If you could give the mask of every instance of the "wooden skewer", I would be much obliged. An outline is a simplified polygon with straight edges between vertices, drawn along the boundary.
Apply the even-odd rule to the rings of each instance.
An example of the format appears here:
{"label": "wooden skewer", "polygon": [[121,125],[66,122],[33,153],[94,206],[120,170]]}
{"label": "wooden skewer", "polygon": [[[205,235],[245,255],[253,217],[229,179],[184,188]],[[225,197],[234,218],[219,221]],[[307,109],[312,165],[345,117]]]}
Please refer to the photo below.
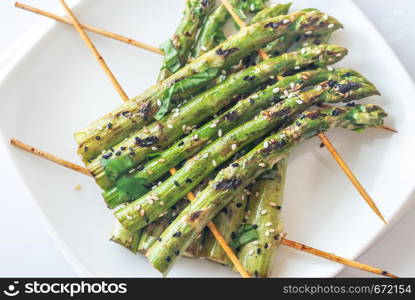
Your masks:
{"label": "wooden skewer", "polygon": [[[246,278],[251,277],[249,273],[245,270],[243,266],[239,260],[214,224],[215,223],[209,222],[208,226],[212,233],[227,255],[241,275],[242,277]],[[103,60],[99,54],[96,48],[92,42],[81,28],[79,23],[74,15],[70,9],[63,0],[60,0],[65,9],[71,18],[76,28],[89,47],[93,52],[98,61],[103,62]],[[112,78],[112,82],[115,88],[122,91],[122,89],[119,85],[118,81],[114,78],[112,74],[105,62],[101,65],[106,73]],[[190,202],[195,199],[194,195],[191,191],[187,196]],[[169,171],[173,174],[177,171],[174,168]],[[124,100],[123,96],[124,95],[120,94],[123,99]]]}
{"label": "wooden skewer", "polygon": [[[157,54],[164,55],[163,51],[156,47],[124,36],[102,29],[90,25],[84,24],[80,24],[82,28],[89,31],[97,34],[103,36],[134,46]],[[71,21],[68,19],[52,13],[30,6],[22,3],[16,2],[15,7],[23,9],[27,11],[51,18],[59,22],[64,23],[69,25],[73,25]]]}
{"label": "wooden skewer", "polygon": [[67,5],[64,0],[60,0],[62,5],[68,14],[74,26],[79,33],[82,38],[90,49],[97,60],[100,64],[102,68],[105,72],[123,101],[128,101],[129,99],[125,92],[122,88],[103,58],[98,51],[84,30],[75,16],[72,12]]}
{"label": "wooden skewer", "polygon": [[[378,216],[386,225],[386,221],[378,208],[373,200],[369,195],[364,188],[360,183],[351,170],[334,147],[330,141],[324,133],[320,133],[318,136],[322,142],[326,147],[346,175],[355,187],[366,202],[370,207]],[[230,14],[237,24],[241,27],[245,27],[246,25],[243,20],[240,19],[238,15],[234,12],[233,8],[227,0],[222,0],[222,3],[226,8]],[[263,59],[268,59],[269,57],[261,48],[258,52]]]}
{"label": "wooden skewer", "polygon": [[[334,262],[365,271],[385,276],[396,278],[397,276],[382,270],[362,263],[351,260],[307,246],[294,241],[289,240],[284,237],[281,240],[281,244],[288,247],[317,256],[327,259]],[[82,167],[43,151],[15,139],[13,139],[9,142],[14,146],[35,155],[53,162],[57,164],[81,173],[90,177],[91,175],[88,170]],[[221,245],[226,245],[223,249],[230,258],[234,255],[234,259],[238,259],[226,242],[223,237],[212,222],[212,225],[208,225],[212,233]],[[194,194],[190,192],[187,196],[190,202],[195,199]],[[174,174],[175,169],[170,169],[171,174]],[[239,265],[235,262],[235,266]],[[240,272],[242,273],[243,266]],[[223,242],[219,242],[220,239]],[[248,273],[246,274],[250,277]]]}
{"label": "wooden skewer", "polygon": [[[228,244],[214,223],[210,221],[207,225],[209,229],[222,248],[234,265],[237,270],[241,275],[241,276],[245,278],[249,278],[252,277],[244,268],[242,264],[232,249]],[[187,193],[187,197],[190,202],[194,200],[195,199],[195,195],[191,192]],[[176,174],[176,170],[177,169],[174,168],[170,169],[171,176],[172,175]]]}
{"label": "wooden skewer", "polygon": [[316,249],[306,245],[299,243],[284,238],[281,240],[281,244],[288,247],[317,256],[321,257],[325,259],[345,265],[354,268],[362,270],[368,272],[376,274],[393,278],[399,278],[395,275],[381,269],[377,268],[355,261],[337,256],[337,255]]}
{"label": "wooden skewer", "polygon": [[35,155],[46,159],[60,165],[73,170],[81,173],[88,176],[91,176],[89,170],[85,168],[65,160],[44,151],[37,149],[34,147],[28,145],[14,138],[10,140],[11,145],[12,145],[23,150]]}

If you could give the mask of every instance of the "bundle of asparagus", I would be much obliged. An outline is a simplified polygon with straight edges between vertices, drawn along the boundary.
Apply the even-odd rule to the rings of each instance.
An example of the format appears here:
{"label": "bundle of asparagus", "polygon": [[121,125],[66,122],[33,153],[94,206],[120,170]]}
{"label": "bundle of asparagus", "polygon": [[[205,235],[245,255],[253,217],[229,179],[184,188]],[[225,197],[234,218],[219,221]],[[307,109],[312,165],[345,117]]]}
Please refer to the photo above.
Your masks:
{"label": "bundle of asparagus", "polygon": [[[164,58],[157,83],[142,94],[75,134],[79,154],[99,186],[104,189],[103,196],[109,208],[121,207],[114,212],[117,219],[110,239],[133,251],[145,254],[153,266],[165,275],[171,267],[176,258],[183,254],[192,257],[204,257],[223,264],[232,265],[220,246],[227,242],[238,255],[244,269],[253,276],[266,278],[270,274],[272,259],[279,244],[284,241],[281,217],[281,211],[288,152],[297,144],[333,127],[342,127],[356,131],[381,125],[386,114],[380,107],[373,105],[356,105],[352,101],[379,94],[375,86],[359,73],[351,69],[342,68],[334,69],[330,65],[341,60],[348,53],[344,47],[327,44],[331,34],[342,26],[337,20],[315,9],[307,9],[287,14],[291,4],[265,6],[266,0],[229,0],[234,11],[229,11],[228,5],[220,5],[214,10],[215,0],[187,0],[182,20],[173,37],[162,44]],[[223,32],[224,25],[233,13],[246,21],[251,13],[251,25],[247,27],[239,21],[242,30],[226,39]],[[349,101],[346,106],[307,111],[310,107]],[[207,224],[210,230],[213,226],[221,232],[221,245],[217,241],[218,237],[204,230]],[[189,204],[183,197],[194,189],[198,191],[196,198]],[[255,51],[262,50],[263,62]]]}

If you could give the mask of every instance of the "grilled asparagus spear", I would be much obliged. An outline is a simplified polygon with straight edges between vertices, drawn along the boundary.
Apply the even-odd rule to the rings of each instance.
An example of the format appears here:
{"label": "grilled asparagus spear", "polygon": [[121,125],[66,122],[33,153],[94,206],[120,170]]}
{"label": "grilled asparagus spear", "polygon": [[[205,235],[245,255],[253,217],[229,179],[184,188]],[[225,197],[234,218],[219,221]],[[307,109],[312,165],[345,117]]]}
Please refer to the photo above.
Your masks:
{"label": "grilled asparagus spear", "polygon": [[133,253],[137,253],[139,245],[141,235],[141,231],[138,231],[131,233],[124,228],[119,222],[115,221],[112,230],[110,240],[117,243],[133,252]]}
{"label": "grilled asparagus spear", "polygon": [[249,91],[268,80],[270,76],[284,73],[290,70],[294,71],[311,65],[318,66],[325,66],[341,59],[346,54],[346,49],[335,45],[321,45],[286,54],[264,61],[257,65],[246,69],[232,75],[219,85],[199,95],[184,105],[174,110],[159,121],[153,123],[139,131],[112,149],[106,152],[92,163],[88,167],[99,185],[104,189],[114,185],[119,176],[136,166],[147,158],[149,154],[157,152],[170,145],[184,133],[189,133],[196,126],[230,103],[235,95],[240,95]]}
{"label": "grilled asparagus spear", "polygon": [[[287,32],[291,31],[303,34],[307,32],[322,33],[332,32],[342,26],[338,21],[316,10],[310,11],[305,10],[265,20],[244,28],[215,48],[190,63],[168,78],[156,84],[137,97],[123,104],[113,111],[82,130],[75,133],[75,139],[79,146],[78,153],[85,163],[96,157],[104,150],[108,149],[120,142],[135,131],[151,121],[156,114],[157,119],[162,118],[169,109],[171,101],[177,101],[184,100],[193,92],[201,88],[219,75],[221,71],[234,64],[244,57]],[[161,103],[159,107],[156,102]]]}
{"label": "grilled asparagus spear", "polygon": [[[279,244],[279,239],[281,232],[281,211],[283,200],[283,195],[287,162],[288,158],[284,158],[277,163],[273,169],[261,175],[252,186],[248,209],[249,213],[248,218],[246,223],[255,226],[258,233],[258,239],[243,246],[239,254],[239,258],[244,267],[247,272],[256,277],[269,277],[274,256]],[[264,214],[260,212],[268,211]]]}
{"label": "grilled asparagus spear", "polygon": [[[277,128],[297,114],[312,105],[324,102],[331,103],[345,102],[370,96],[378,93],[374,86],[361,76],[352,76],[344,78],[333,75],[333,78],[316,86],[312,89],[301,93],[297,97],[296,92],[289,98],[263,111],[254,119],[236,128],[221,138],[211,143],[190,160],[174,175],[169,178],[149,193],[117,211],[115,215],[127,230],[133,231],[141,229],[149,223],[157,219],[158,215],[174,204],[212,172],[215,168],[227,160],[242,148],[255,140]],[[156,197],[160,201],[149,201],[149,197]],[[346,77],[350,73],[346,70]]]}
{"label": "grilled asparagus spear", "polygon": [[[190,203],[162,235],[160,241],[156,242],[148,251],[147,257],[152,265],[164,275],[169,271],[181,250],[186,248],[189,244],[215,215],[230,201],[234,198],[251,182],[263,173],[270,169],[286,155],[297,144],[333,127],[340,127],[360,131],[369,126],[377,126],[381,125],[386,114],[380,107],[368,103],[368,105],[358,105],[354,107],[333,108],[326,110],[316,110],[304,113],[290,126],[267,138],[247,154],[238,160],[236,165],[230,166],[220,171],[212,183],[198,195],[196,199]],[[267,215],[271,208],[260,210],[261,215]]]}

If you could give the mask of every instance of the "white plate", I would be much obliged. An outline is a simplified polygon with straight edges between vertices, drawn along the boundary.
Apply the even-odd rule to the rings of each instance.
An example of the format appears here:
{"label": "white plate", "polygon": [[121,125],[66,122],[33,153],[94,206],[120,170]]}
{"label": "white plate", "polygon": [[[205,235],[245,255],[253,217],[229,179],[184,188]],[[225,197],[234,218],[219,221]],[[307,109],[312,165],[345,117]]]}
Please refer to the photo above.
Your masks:
{"label": "white plate", "polygon": [[[76,32],[68,26],[47,21],[45,27],[34,36],[1,74],[0,81],[1,108],[0,113],[0,131],[5,142],[14,137],[72,161],[78,161],[72,133],[119,105],[120,99]],[[410,116],[414,111],[413,96],[415,92],[414,85],[396,57],[368,20],[353,3],[347,0],[340,1],[306,0],[296,1],[294,8],[316,7],[343,21],[346,29],[335,34],[333,42],[347,46],[351,53],[338,65],[355,68],[375,83],[382,93],[382,97],[373,97],[363,102],[377,102],[390,113],[387,124],[398,129],[399,135],[373,129],[359,135],[341,129],[332,131],[328,135],[390,221],[395,221],[413,201],[414,185],[413,179],[414,161],[413,124]],[[136,256],[108,241],[112,220],[111,212],[106,209],[99,190],[91,179],[39,159],[9,147],[11,156],[34,199],[44,216],[54,237],[66,256],[82,276],[159,276],[141,255]],[[365,249],[386,229],[358,195],[324,148],[320,149],[318,139],[312,139],[297,148],[291,156],[286,191],[284,212],[285,228],[290,238],[353,259]],[[95,1],[84,1],[75,11],[82,21],[157,45],[171,35],[180,17],[183,1],[160,0],[154,1],[123,1],[121,6],[117,0]],[[91,34],[95,42],[129,96],[137,95],[154,82],[162,57]],[[281,247],[275,266],[273,276],[333,276],[341,269],[339,265]],[[238,276],[225,268],[206,261],[181,259],[169,276],[211,277]],[[74,186],[80,182],[82,191],[75,191]]]}

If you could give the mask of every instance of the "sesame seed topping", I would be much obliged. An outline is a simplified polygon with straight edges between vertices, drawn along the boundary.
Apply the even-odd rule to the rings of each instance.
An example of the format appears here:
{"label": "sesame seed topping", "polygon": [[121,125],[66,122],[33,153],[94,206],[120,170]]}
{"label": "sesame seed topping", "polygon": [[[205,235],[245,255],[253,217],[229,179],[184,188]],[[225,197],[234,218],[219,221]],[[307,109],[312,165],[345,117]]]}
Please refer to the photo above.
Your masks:
{"label": "sesame seed topping", "polygon": [[307,31],[306,30],[305,35],[311,35],[313,33],[310,29],[309,31]]}
{"label": "sesame seed topping", "polygon": [[145,210],[143,209],[140,210],[140,215],[143,216],[145,215]]}
{"label": "sesame seed topping", "polygon": [[237,149],[237,145],[236,144],[232,144],[231,148],[233,149],[231,150],[236,150]]}
{"label": "sesame seed topping", "polygon": [[154,174],[154,171],[150,169],[148,171],[147,169],[147,174],[151,175]]}
{"label": "sesame seed topping", "polygon": [[163,104],[161,102],[158,98],[157,100],[157,105],[160,106]]}
{"label": "sesame seed topping", "polygon": [[303,101],[301,100],[296,100],[295,102],[298,104],[303,104]]}
{"label": "sesame seed topping", "polygon": [[222,137],[222,131],[221,128],[218,132],[218,137]]}
{"label": "sesame seed topping", "polygon": [[158,160],[161,164],[162,163],[166,162],[166,159],[165,158],[161,158]]}
{"label": "sesame seed topping", "polygon": [[208,126],[211,128],[216,128],[217,126],[217,124],[215,123],[213,123]]}
{"label": "sesame seed topping", "polygon": [[253,245],[258,246],[259,244],[259,242],[258,241],[255,241],[254,240]]}
{"label": "sesame seed topping", "polygon": [[153,151],[157,151],[158,149],[158,148],[154,146],[150,149]]}
{"label": "sesame seed topping", "polygon": [[151,206],[152,205],[154,204],[154,200],[153,199],[149,199],[148,202]]}
{"label": "sesame seed topping", "polygon": [[160,206],[164,206],[164,202],[162,201],[160,201],[159,204]]}
{"label": "sesame seed topping", "polygon": [[335,69],[333,67],[329,66],[327,68],[328,71],[332,71]]}
{"label": "sesame seed topping", "polygon": [[202,156],[202,158],[207,158],[209,155],[209,153],[204,153]]}
{"label": "sesame seed topping", "polygon": [[277,205],[277,203],[273,202],[269,202],[269,205],[273,207],[276,207]]}
{"label": "sesame seed topping", "polygon": [[252,256],[254,254],[254,250],[250,250],[248,253],[248,255]]}
{"label": "sesame seed topping", "polygon": [[269,232],[273,233],[274,231],[275,233],[275,229],[269,229]]}
{"label": "sesame seed topping", "polygon": [[264,209],[260,211],[260,214],[263,215],[267,214],[267,210],[265,209]]}
{"label": "sesame seed topping", "polygon": [[173,128],[173,125],[169,124],[166,126],[171,129]]}
{"label": "sesame seed topping", "polygon": [[265,167],[266,166],[265,163],[259,163],[258,166],[261,167]]}
{"label": "sesame seed topping", "polygon": [[257,94],[254,95],[250,98],[256,99],[260,96]]}
{"label": "sesame seed topping", "polygon": [[334,27],[334,24],[329,24],[328,27],[330,29]]}
{"label": "sesame seed topping", "polygon": [[194,140],[198,140],[199,137],[198,134],[195,134],[193,137]]}
{"label": "sesame seed topping", "polygon": [[271,224],[273,223],[269,222],[264,225],[267,227],[269,227],[273,225]]}
{"label": "sesame seed topping", "polygon": [[271,231],[267,230],[266,229],[265,234],[268,238],[270,236],[270,232]]}
{"label": "sesame seed topping", "polygon": [[281,89],[277,87],[273,89],[273,93],[278,93],[280,90]]}
{"label": "sesame seed topping", "polygon": [[284,19],[283,22],[283,24],[287,24],[291,21],[288,19]]}
{"label": "sesame seed topping", "polygon": [[207,51],[207,48],[204,46],[202,46],[201,49],[203,51]]}
{"label": "sesame seed topping", "polygon": [[265,148],[268,148],[269,144],[268,141],[265,141],[263,144],[264,149]]}
{"label": "sesame seed topping", "polygon": [[132,220],[132,216],[128,215],[126,218],[129,220]]}
{"label": "sesame seed topping", "polygon": [[259,196],[259,192],[256,192],[255,195],[255,197],[258,197]]}
{"label": "sesame seed topping", "polygon": [[212,165],[216,167],[217,165],[217,164],[216,160],[212,160]]}

